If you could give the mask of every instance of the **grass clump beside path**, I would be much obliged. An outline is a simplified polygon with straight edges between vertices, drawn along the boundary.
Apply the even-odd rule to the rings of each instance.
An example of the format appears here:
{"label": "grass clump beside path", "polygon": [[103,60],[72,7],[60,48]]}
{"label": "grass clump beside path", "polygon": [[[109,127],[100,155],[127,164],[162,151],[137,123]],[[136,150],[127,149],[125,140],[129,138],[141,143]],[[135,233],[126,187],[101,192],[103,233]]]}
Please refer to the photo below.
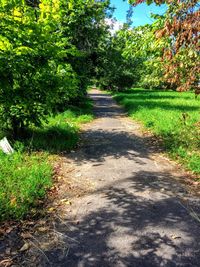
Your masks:
{"label": "grass clump beside path", "polygon": [[46,151],[50,153],[57,153],[69,151],[71,149],[77,144],[79,135],[79,126],[84,123],[90,122],[93,118],[92,111],[92,105],[91,101],[86,99],[84,103],[80,107],[76,107],[72,106],[66,111],[48,119],[48,123],[44,123],[42,127],[30,129],[29,138],[25,140],[26,146],[33,150],[41,150]]}
{"label": "grass clump beside path", "polygon": [[30,129],[26,138],[11,143],[15,150],[15,152],[11,155],[6,155],[0,151],[0,221],[15,219],[18,220],[23,218],[33,210],[35,210],[45,197],[47,192],[52,186],[53,167],[49,158],[51,154],[57,154],[68,151],[77,145],[78,140],[80,124],[91,121],[93,117],[91,113],[92,103],[87,99],[84,104],[79,108],[73,106],[64,112],[49,118],[48,123],[44,123],[42,127]]}
{"label": "grass clump beside path", "polygon": [[118,103],[124,106],[127,111],[132,118],[142,122],[146,128],[149,128],[153,133],[162,138],[165,147],[172,157],[180,162],[190,170],[197,174],[200,174],[200,103],[200,99],[195,99],[193,92],[183,92],[152,90],[146,90],[138,88],[129,90],[122,93],[116,93],[114,96]]}
{"label": "grass clump beside path", "polygon": [[0,152],[0,220],[11,219],[19,219],[29,212],[31,208],[38,205],[38,200],[44,198],[46,191],[50,188],[52,183],[51,179],[52,175],[52,168],[48,162],[47,155],[41,154],[33,154],[29,155],[25,153],[16,152],[12,155],[6,155]]}

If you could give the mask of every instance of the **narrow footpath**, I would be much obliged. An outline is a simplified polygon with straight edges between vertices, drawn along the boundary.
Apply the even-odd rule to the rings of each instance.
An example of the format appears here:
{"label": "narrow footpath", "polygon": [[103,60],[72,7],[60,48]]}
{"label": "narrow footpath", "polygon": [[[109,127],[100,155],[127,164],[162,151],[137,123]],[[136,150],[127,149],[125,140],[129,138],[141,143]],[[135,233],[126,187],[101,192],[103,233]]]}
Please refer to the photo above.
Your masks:
{"label": "narrow footpath", "polygon": [[[127,266],[134,267],[200,267],[200,224],[199,201],[197,197],[193,196],[180,181],[185,179],[183,170],[166,158],[154,147],[149,144],[149,137],[142,135],[140,126],[129,119],[120,107],[113,101],[112,97],[97,90],[92,90],[90,96],[94,101],[94,110],[96,117],[94,121],[86,126],[82,134],[82,143],[80,147],[68,155],[66,165],[69,160],[75,169],[75,178],[79,184],[91,185],[88,193],[73,199],[71,204],[66,207],[66,219],[62,226],[58,224],[54,227],[66,236],[67,250],[63,258],[58,256],[56,248],[52,249],[51,253],[52,266],[75,267],[123,267]],[[49,266],[48,261],[45,266]]]}

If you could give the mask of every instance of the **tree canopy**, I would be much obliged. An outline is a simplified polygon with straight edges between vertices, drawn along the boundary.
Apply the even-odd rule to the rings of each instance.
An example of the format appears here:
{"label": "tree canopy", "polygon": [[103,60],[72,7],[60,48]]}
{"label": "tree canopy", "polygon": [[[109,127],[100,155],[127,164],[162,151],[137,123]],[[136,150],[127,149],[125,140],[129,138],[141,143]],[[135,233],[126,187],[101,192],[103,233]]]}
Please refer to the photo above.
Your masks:
{"label": "tree canopy", "polygon": [[199,75],[200,71],[199,56],[199,42],[200,16],[199,1],[197,0],[154,0],[130,0],[130,4],[131,3],[135,5],[145,2],[148,4],[154,2],[159,5],[165,3],[167,6],[167,10],[166,15],[160,18],[163,22],[155,33],[157,39],[165,39],[165,45],[163,48],[163,60],[165,67],[165,77],[171,84],[175,84],[179,91],[184,91],[193,88],[197,88],[199,85]]}

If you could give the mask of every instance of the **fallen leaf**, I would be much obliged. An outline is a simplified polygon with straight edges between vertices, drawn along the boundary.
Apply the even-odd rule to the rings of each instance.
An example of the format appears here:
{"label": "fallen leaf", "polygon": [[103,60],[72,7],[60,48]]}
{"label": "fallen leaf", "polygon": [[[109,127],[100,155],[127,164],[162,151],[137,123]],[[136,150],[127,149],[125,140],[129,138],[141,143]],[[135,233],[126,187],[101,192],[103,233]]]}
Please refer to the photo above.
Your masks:
{"label": "fallen leaf", "polygon": [[0,262],[0,266],[3,267],[8,267],[12,265],[13,263],[12,259],[8,258],[10,259],[5,259],[1,261]]}
{"label": "fallen leaf", "polygon": [[21,247],[20,252],[23,252],[29,249],[30,247],[29,243],[23,243],[25,244]]}
{"label": "fallen leaf", "polygon": [[11,206],[16,206],[17,202],[16,197],[12,197],[14,198],[11,198],[10,203]]}
{"label": "fallen leaf", "polygon": [[31,221],[27,222],[26,221],[26,225],[31,226],[31,225],[35,225],[35,222]]}
{"label": "fallen leaf", "polygon": [[13,230],[13,227],[9,227],[8,230],[7,228],[5,232],[8,234]]}
{"label": "fallen leaf", "polygon": [[60,202],[64,202],[68,200],[65,198],[63,199],[61,199]]}
{"label": "fallen leaf", "polygon": [[40,220],[36,223],[39,225],[45,225],[46,223],[46,221],[44,220]]}
{"label": "fallen leaf", "polygon": [[32,208],[31,211],[32,214],[36,214],[37,212],[38,211],[34,208]]}
{"label": "fallen leaf", "polygon": [[61,202],[67,205],[71,205],[72,204],[71,201],[70,201],[67,199],[62,199]]}
{"label": "fallen leaf", "polygon": [[49,230],[49,228],[47,227],[40,227],[36,229],[40,232],[45,232]]}
{"label": "fallen leaf", "polygon": [[50,212],[52,212],[56,209],[52,207],[47,210]]}
{"label": "fallen leaf", "polygon": [[32,237],[30,233],[21,233],[22,238],[27,239],[28,239]]}
{"label": "fallen leaf", "polygon": [[178,239],[182,237],[175,235],[171,235],[172,240],[173,239]]}

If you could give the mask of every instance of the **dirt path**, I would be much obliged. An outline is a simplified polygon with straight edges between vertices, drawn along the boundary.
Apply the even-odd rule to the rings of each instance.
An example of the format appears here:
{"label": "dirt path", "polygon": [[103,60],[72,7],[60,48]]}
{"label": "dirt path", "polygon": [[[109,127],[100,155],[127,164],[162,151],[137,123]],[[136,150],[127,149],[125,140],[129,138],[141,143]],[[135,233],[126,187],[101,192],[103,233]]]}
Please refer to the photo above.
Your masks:
{"label": "dirt path", "polygon": [[[125,114],[114,102],[110,96],[93,90],[90,94],[94,101],[97,119],[86,127],[82,135],[83,142],[79,149],[70,154],[63,166],[64,171],[69,163],[75,170],[73,175],[76,183],[86,188],[88,185],[88,192],[79,197],[72,199],[72,205],[66,205],[64,212],[66,216],[62,223],[57,222],[55,228],[66,237],[67,251],[61,258],[57,248],[53,248],[48,254],[53,266],[102,267],[106,266],[155,267],[187,266],[200,267],[200,222],[194,218],[199,212],[199,203],[197,199],[189,194],[183,185],[178,182],[180,177],[184,180],[184,174],[173,164],[148,144],[148,137],[142,136],[138,125],[126,118]],[[40,266],[51,266],[48,262]]]}

